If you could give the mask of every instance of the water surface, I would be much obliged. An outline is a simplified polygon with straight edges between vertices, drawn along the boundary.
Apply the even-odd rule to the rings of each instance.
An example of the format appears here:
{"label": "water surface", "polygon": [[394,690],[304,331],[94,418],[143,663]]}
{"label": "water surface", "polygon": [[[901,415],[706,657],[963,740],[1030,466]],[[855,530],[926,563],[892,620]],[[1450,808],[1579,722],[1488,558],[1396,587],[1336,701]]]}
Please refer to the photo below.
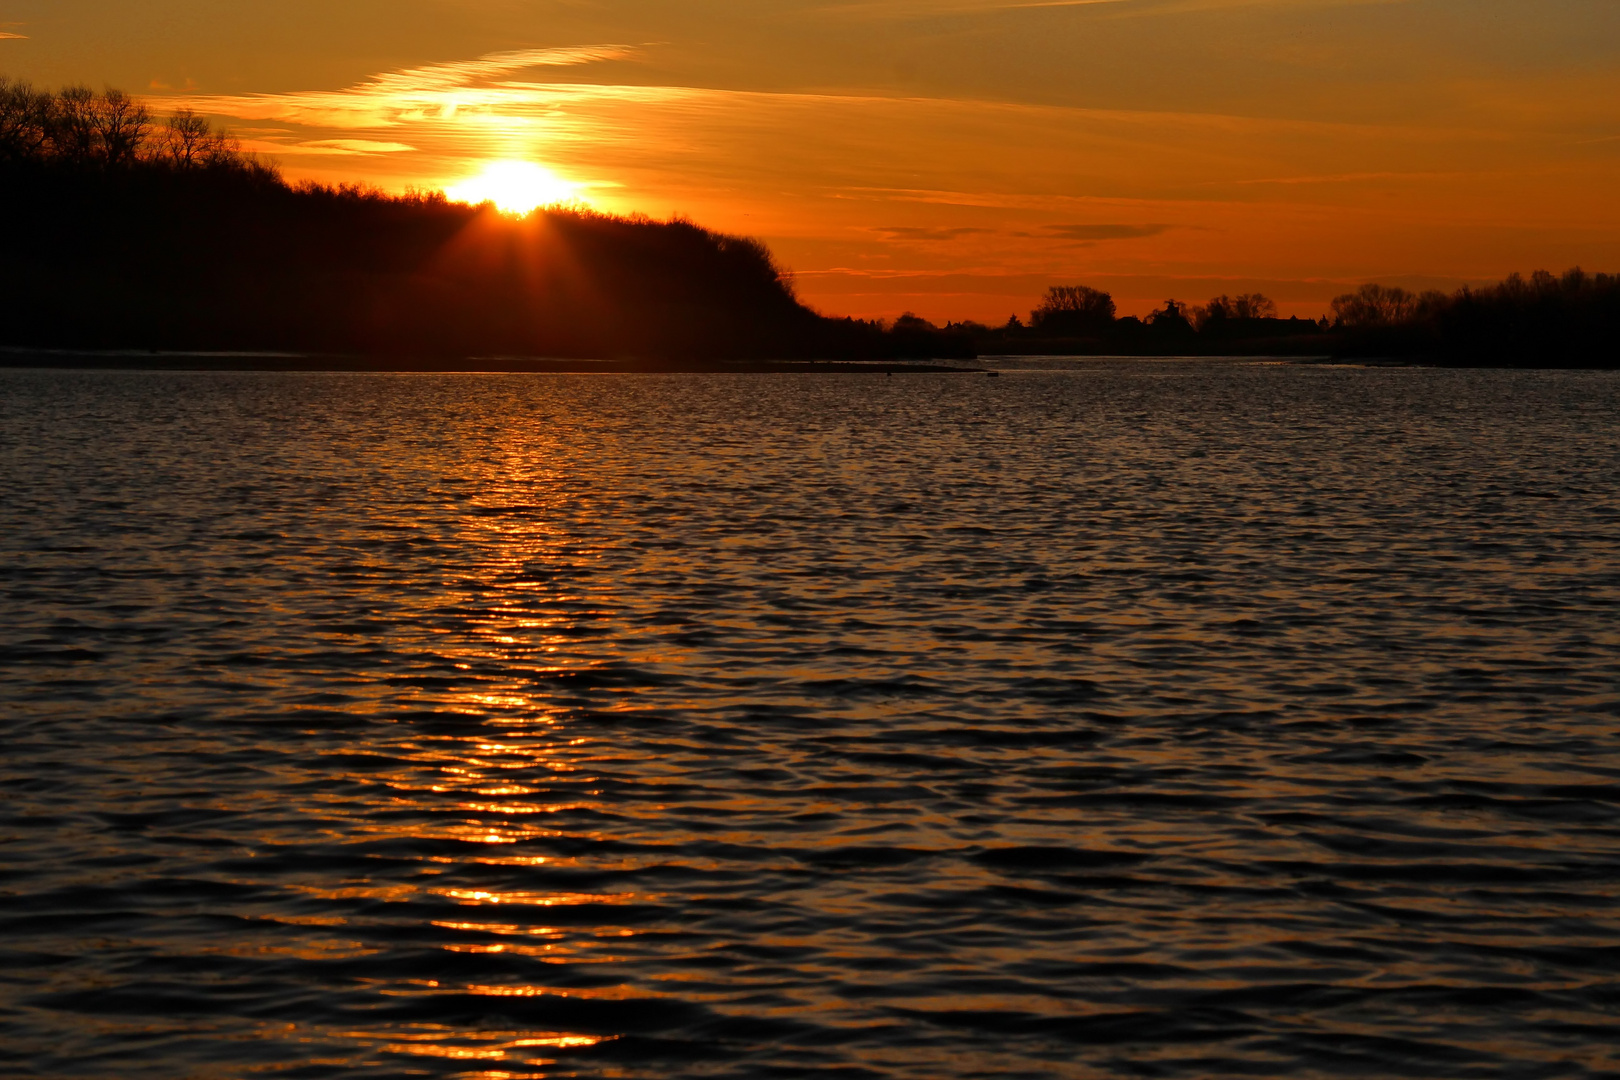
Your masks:
{"label": "water surface", "polygon": [[440,376],[0,371],[0,1074],[22,1077],[1070,1077],[1161,1076],[1595,1077],[1620,1075],[1620,377],[1610,374],[1365,370],[1168,362],[1096,363],[983,375]]}

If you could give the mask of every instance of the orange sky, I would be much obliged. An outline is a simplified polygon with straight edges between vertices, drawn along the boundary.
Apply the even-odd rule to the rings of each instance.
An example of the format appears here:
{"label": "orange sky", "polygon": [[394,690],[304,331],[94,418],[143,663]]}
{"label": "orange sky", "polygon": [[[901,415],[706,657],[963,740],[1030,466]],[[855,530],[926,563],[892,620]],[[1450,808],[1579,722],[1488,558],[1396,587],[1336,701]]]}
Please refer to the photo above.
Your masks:
{"label": "orange sky", "polygon": [[449,188],[498,159],[544,164],[602,210],[686,214],[709,226],[761,236],[797,274],[801,295],[826,313],[996,320],[1027,311],[1050,283],[1085,283],[1113,290],[1123,312],[1144,312],[1169,295],[1199,302],[1214,294],[1264,290],[1286,314],[1318,315],[1332,296],[1364,280],[1440,288],[1535,268],[1620,270],[1620,10],[1615,0],[799,0],[685,3],[554,0],[289,0],[259,6],[213,0],[0,0],[0,72],[50,85],[79,80],[145,92],[161,110],[184,101],[222,120],[252,146],[274,154],[290,176]]}

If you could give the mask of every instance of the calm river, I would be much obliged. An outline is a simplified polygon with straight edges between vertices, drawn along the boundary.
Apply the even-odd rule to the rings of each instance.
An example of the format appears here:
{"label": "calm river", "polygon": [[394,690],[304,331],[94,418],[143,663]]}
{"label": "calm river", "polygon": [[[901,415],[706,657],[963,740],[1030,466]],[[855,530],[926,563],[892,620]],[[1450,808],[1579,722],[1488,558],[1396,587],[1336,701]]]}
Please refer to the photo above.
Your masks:
{"label": "calm river", "polygon": [[1615,1077],[1620,1050],[1620,375],[1310,368],[1151,360],[979,375],[411,375],[0,371],[0,1075],[55,1078],[430,1077]]}

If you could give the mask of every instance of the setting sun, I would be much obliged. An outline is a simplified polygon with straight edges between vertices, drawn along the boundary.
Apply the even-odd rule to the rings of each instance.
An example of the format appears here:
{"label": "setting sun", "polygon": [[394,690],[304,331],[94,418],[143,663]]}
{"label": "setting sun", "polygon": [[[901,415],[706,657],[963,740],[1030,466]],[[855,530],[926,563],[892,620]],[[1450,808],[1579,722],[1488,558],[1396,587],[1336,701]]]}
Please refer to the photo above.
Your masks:
{"label": "setting sun", "polygon": [[12,1077],[610,1078],[1129,1079],[1620,1079],[1620,0],[0,0],[0,1057]]}
{"label": "setting sun", "polygon": [[489,202],[505,213],[523,215],[541,207],[577,200],[581,185],[565,180],[543,166],[524,161],[501,161],[491,163],[479,174],[448,189],[447,194],[451,199],[476,205]]}

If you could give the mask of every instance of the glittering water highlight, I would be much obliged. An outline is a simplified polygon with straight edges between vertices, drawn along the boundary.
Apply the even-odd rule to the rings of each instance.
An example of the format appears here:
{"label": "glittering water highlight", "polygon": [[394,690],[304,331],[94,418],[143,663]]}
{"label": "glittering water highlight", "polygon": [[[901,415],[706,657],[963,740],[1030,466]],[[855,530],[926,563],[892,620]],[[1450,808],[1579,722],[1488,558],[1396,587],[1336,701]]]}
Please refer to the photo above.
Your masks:
{"label": "glittering water highlight", "polygon": [[434,376],[0,371],[0,1073],[22,1077],[602,1077],[1605,1076],[1620,1072],[1620,493],[1620,377],[1608,374],[1363,370],[1178,362],[1090,362],[984,376]]}

